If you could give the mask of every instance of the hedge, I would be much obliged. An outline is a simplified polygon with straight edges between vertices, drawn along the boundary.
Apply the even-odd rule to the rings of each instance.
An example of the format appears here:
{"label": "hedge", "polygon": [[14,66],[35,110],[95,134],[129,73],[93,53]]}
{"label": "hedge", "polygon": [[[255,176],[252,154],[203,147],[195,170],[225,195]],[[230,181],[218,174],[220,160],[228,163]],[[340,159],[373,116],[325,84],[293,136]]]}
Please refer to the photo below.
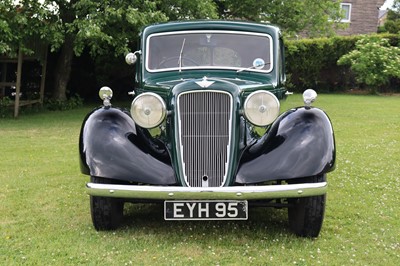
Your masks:
{"label": "hedge", "polygon": [[[345,91],[351,89],[364,89],[357,87],[353,73],[348,66],[338,66],[337,61],[341,56],[353,50],[357,41],[364,36],[359,35],[357,36],[340,36],[329,38],[303,39],[297,40],[285,40],[286,52],[286,71],[288,75],[288,85],[289,89],[296,92],[300,92],[306,89],[311,88],[318,91],[337,92]],[[400,35],[388,34],[370,35],[376,38],[376,36],[389,39],[392,46],[399,46],[400,42]],[[398,90],[399,80],[393,80],[388,86],[387,90]]]}

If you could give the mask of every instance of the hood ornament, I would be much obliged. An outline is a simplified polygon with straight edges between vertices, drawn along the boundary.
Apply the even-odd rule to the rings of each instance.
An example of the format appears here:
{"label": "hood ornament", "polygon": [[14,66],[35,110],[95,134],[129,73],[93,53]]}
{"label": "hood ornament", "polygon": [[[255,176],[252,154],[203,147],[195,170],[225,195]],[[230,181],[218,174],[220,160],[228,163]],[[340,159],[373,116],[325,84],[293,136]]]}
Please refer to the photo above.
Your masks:
{"label": "hood ornament", "polygon": [[194,83],[198,84],[198,85],[203,88],[207,88],[212,85],[215,81],[208,81],[206,76],[204,77],[203,77],[202,81],[198,81]]}

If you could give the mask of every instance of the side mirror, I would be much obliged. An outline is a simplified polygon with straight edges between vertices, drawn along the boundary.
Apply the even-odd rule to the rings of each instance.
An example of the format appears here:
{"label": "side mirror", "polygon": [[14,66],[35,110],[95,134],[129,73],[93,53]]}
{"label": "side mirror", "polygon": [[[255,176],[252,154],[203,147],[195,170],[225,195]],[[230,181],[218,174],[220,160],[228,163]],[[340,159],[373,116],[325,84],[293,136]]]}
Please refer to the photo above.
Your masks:
{"label": "side mirror", "polygon": [[128,53],[125,58],[125,60],[128,65],[132,65],[136,63],[137,59],[136,53],[137,54],[141,54],[141,51],[137,51],[133,53]]}

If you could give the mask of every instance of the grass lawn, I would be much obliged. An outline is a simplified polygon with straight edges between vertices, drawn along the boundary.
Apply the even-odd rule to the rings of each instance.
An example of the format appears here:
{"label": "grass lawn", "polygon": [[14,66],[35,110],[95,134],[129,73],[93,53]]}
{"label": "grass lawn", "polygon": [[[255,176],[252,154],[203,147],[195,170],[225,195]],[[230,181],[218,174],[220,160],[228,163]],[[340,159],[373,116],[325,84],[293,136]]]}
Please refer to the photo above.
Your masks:
{"label": "grass lawn", "polygon": [[[250,211],[249,221],[227,222],[168,222],[163,220],[162,207],[155,205],[129,205],[126,210],[127,216],[121,229],[113,232],[96,232],[92,227],[89,209],[89,198],[83,189],[89,177],[80,174],[78,160],[78,138],[81,122],[90,108],[83,108],[66,112],[47,112],[23,115],[18,119],[0,119],[0,265],[75,265],[79,264],[106,265],[249,265],[399,265],[400,255],[400,97],[333,95],[320,95],[315,105],[322,108],[329,114],[335,130],[337,146],[337,169],[328,176],[329,187],[326,215],[319,239],[305,239],[296,237],[288,230],[286,210],[257,208]],[[282,110],[301,104],[301,95],[293,95],[282,105]]]}

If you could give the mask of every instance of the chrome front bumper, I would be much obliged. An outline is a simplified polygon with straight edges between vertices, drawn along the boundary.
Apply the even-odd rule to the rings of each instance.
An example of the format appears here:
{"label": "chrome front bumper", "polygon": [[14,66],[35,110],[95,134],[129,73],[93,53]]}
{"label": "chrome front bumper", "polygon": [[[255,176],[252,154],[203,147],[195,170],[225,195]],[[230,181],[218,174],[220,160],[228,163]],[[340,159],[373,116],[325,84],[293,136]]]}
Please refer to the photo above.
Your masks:
{"label": "chrome front bumper", "polygon": [[133,199],[162,200],[256,200],[282,198],[291,198],[315,196],[326,194],[327,188],[327,182],[321,182],[319,183],[308,183],[284,185],[254,186],[213,187],[188,187],[166,186],[149,186],[127,185],[100,184],[96,183],[87,183],[86,188],[88,194],[92,196],[111,197]]}

